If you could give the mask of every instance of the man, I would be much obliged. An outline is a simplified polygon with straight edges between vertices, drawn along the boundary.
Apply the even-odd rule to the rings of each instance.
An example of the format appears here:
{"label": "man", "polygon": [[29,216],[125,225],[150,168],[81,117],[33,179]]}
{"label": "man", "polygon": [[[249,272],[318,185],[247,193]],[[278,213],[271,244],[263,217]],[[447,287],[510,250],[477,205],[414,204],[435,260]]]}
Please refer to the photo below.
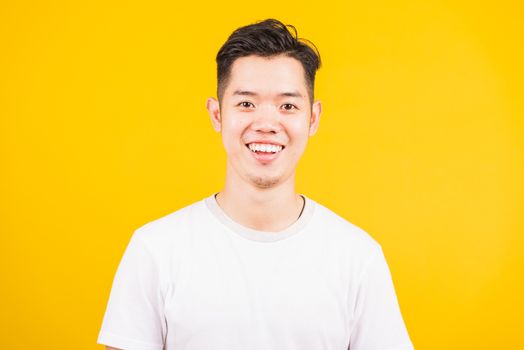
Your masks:
{"label": "man", "polygon": [[295,169],[309,139],[318,129],[322,104],[314,99],[314,77],[320,63],[319,55],[307,42],[299,40],[293,28],[271,19],[236,29],[217,54],[218,74],[218,100],[209,97],[207,106],[213,127],[220,132],[227,155],[227,170],[224,188],[218,193],[143,226],[135,231],[117,270],[98,341],[109,349],[142,350],[255,350],[322,350],[403,350],[413,349],[400,312],[389,270],[380,246],[368,234],[307,197],[295,192]]}

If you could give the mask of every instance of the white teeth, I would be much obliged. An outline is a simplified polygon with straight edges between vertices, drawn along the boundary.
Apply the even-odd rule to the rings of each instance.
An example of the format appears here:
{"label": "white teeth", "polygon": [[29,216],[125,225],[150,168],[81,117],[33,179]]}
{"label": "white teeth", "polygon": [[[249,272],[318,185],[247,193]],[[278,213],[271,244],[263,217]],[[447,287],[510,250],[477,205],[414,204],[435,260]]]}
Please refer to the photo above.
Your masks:
{"label": "white teeth", "polygon": [[249,149],[254,152],[267,152],[276,153],[281,151],[283,147],[279,145],[267,144],[249,143],[251,144],[248,144]]}

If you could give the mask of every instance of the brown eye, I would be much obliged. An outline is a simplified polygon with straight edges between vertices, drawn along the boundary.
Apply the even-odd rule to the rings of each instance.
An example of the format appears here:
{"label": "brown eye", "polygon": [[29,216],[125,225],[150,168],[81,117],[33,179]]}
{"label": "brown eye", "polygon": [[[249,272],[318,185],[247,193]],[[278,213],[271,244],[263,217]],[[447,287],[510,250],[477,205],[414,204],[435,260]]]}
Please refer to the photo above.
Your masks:
{"label": "brown eye", "polygon": [[287,103],[282,105],[282,108],[287,111],[292,111],[290,110],[297,109],[295,108],[297,107],[292,104]]}
{"label": "brown eye", "polygon": [[238,105],[244,108],[251,108],[255,106],[250,102],[246,101],[244,101],[242,102]]}

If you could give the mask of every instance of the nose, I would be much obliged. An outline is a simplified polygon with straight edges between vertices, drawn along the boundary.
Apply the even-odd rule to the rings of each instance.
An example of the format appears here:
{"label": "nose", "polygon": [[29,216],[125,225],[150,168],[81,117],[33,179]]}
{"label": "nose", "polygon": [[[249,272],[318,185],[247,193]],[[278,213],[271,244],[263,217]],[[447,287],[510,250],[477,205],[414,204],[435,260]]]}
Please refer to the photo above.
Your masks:
{"label": "nose", "polygon": [[267,106],[266,104],[265,108],[259,108],[251,125],[251,129],[257,132],[264,133],[271,133],[276,134],[281,130],[280,117],[279,113],[274,106]]}

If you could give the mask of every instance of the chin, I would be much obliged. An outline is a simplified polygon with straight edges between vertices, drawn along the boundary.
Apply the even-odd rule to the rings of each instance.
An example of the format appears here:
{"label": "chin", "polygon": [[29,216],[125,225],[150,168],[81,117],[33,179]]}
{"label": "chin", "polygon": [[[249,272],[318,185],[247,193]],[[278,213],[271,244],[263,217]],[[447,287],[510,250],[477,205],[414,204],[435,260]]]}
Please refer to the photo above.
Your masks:
{"label": "chin", "polygon": [[266,177],[254,176],[250,176],[250,181],[257,187],[261,189],[266,189],[271,188],[275,186],[280,183],[280,177]]}

